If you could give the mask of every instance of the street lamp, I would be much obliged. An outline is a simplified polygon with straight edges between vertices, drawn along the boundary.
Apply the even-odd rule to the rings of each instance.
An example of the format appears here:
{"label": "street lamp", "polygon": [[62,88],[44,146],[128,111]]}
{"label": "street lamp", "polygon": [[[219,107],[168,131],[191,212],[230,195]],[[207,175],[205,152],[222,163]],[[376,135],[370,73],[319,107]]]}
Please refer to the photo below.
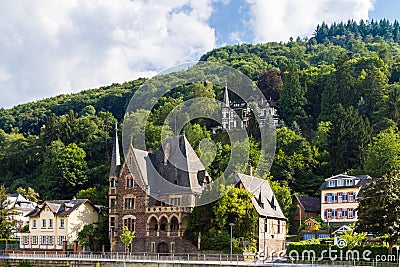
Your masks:
{"label": "street lamp", "polygon": [[234,225],[234,223],[229,223],[230,229],[230,260],[232,263],[232,249],[233,251],[232,247],[233,249],[232,244],[233,234],[232,229]]}

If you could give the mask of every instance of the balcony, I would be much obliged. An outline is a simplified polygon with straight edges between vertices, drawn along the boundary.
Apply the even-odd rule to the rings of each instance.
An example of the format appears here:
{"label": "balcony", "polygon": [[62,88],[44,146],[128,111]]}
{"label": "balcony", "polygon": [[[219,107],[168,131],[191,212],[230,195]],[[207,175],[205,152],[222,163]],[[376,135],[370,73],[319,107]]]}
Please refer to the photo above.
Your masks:
{"label": "balcony", "polygon": [[153,206],[151,207],[147,207],[146,209],[146,213],[175,213],[177,212],[188,213],[193,209],[189,207],[185,207],[167,206]]}

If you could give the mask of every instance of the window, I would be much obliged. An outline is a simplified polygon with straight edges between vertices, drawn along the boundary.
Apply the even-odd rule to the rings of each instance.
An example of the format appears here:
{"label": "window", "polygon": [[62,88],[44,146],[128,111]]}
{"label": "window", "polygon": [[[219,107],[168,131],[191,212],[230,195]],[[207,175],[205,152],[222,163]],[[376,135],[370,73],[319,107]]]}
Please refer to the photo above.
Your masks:
{"label": "window", "polygon": [[48,236],[48,244],[50,245],[54,245],[54,236]]}
{"label": "window", "polygon": [[115,217],[110,217],[110,228],[114,228],[115,230]]}
{"label": "window", "polygon": [[312,222],[308,222],[307,225],[307,227],[312,227]]}
{"label": "window", "polygon": [[23,236],[22,239],[22,244],[24,245],[28,245],[29,243],[29,236]]}
{"label": "window", "polygon": [[170,245],[171,249],[171,253],[174,253],[175,251],[175,242],[171,242]]}
{"label": "window", "polygon": [[179,223],[177,218],[175,216],[173,217],[172,218],[170,222],[170,230],[175,232],[178,231],[179,227]]}
{"label": "window", "polygon": [[154,254],[155,250],[155,242],[151,242],[151,252],[153,252]]}
{"label": "window", "polygon": [[330,219],[332,218],[332,210],[331,209],[327,209],[327,218]]}
{"label": "window", "polygon": [[133,198],[125,198],[124,210],[125,209],[134,209],[135,203],[135,199]]}
{"label": "window", "polygon": [[341,219],[342,217],[342,209],[338,209],[337,212],[337,219]]}
{"label": "window", "polygon": [[41,236],[41,244],[45,244],[44,245],[48,244],[48,236]]}
{"label": "window", "polygon": [[32,224],[32,228],[35,228],[33,229],[37,228],[37,221],[38,220],[34,219]]}
{"label": "window", "polygon": [[342,196],[342,201],[344,202],[348,202],[348,193],[343,193]]}
{"label": "window", "polygon": [[53,219],[49,219],[49,228],[53,228]]}
{"label": "window", "polygon": [[280,220],[278,220],[277,225],[277,234],[280,234],[281,233],[281,229]]}
{"label": "window", "polygon": [[31,236],[31,244],[33,245],[37,245],[38,243],[38,236]]}
{"label": "window", "polygon": [[170,204],[173,206],[180,206],[181,204],[181,198],[170,198]]}
{"label": "window", "polygon": [[133,178],[128,178],[127,181],[127,187],[133,187]]}
{"label": "window", "polygon": [[329,183],[329,187],[335,187],[335,180],[330,180]]}
{"label": "window", "polygon": [[337,202],[340,203],[343,201],[342,194],[343,193],[338,193],[337,196]]}
{"label": "window", "polygon": [[337,186],[344,186],[344,180],[337,180]]}
{"label": "window", "polygon": [[346,182],[346,186],[352,186],[353,184],[353,180],[351,179],[347,179]]}
{"label": "window", "polygon": [[348,216],[346,217],[350,218],[354,218],[354,209],[350,208],[348,210]]}
{"label": "window", "polygon": [[349,200],[347,201],[351,202],[355,202],[355,193],[354,192],[350,192],[349,194],[349,198],[348,196]]}
{"label": "window", "polygon": [[342,216],[343,218],[347,218],[347,209],[343,209],[342,212]]}
{"label": "window", "polygon": [[63,242],[66,241],[66,236],[58,236],[57,241],[58,245],[63,245]]}
{"label": "window", "polygon": [[111,198],[110,201],[110,207],[111,209],[115,209],[116,207],[116,199],[115,198]]}
{"label": "window", "polygon": [[60,228],[64,228],[65,226],[65,219],[60,219]]}
{"label": "window", "polygon": [[127,228],[131,231],[135,231],[135,220],[132,218],[127,218],[125,219],[124,220],[124,226],[129,227]]}
{"label": "window", "polygon": [[328,193],[327,196],[327,202],[330,203],[331,203],[335,202],[335,198],[334,194],[330,193]]}
{"label": "window", "polygon": [[46,228],[46,219],[42,219],[42,228]]}
{"label": "window", "polygon": [[113,177],[110,182],[110,186],[111,188],[115,188],[116,186],[116,181]]}

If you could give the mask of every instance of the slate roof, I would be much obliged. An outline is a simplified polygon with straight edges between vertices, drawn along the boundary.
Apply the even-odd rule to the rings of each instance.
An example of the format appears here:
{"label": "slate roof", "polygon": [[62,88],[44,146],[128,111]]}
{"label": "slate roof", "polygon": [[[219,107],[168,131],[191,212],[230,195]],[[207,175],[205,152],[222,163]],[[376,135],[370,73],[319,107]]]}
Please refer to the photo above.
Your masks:
{"label": "slate roof", "polygon": [[295,196],[300,205],[303,207],[306,212],[309,212],[320,213],[320,207],[321,199],[316,197],[304,196],[296,194],[295,195]]}
{"label": "slate roof", "polygon": [[156,194],[176,194],[180,193],[185,194],[198,193],[202,193],[202,184],[209,182],[208,173],[188,141],[184,135],[179,136],[174,136],[166,138],[163,143],[161,148],[156,152],[152,153],[131,147],[128,157],[133,153],[134,165],[138,166],[140,177],[139,184],[142,188],[148,186],[150,191],[149,193]]}
{"label": "slate roof", "polygon": [[93,204],[89,199],[74,199],[70,200],[56,200],[46,201],[42,204],[40,205],[25,216],[38,216],[43,209],[47,206],[56,216],[67,216],[69,215],[80,206],[85,203],[88,203],[93,206],[94,209],[98,211],[98,207]]}
{"label": "slate roof", "polygon": [[259,215],[265,217],[270,218],[287,219],[284,215],[281,209],[273,191],[268,181],[251,176],[239,173],[236,173],[235,181],[241,181],[246,190],[255,195],[251,199],[252,202]]}
{"label": "slate roof", "polygon": [[[339,174],[325,179],[325,182],[321,185],[320,190],[323,190],[329,188],[361,188],[367,184],[376,180],[367,175],[360,175],[352,176],[345,174]],[[342,186],[329,187],[328,184],[330,180],[340,180],[342,179],[353,179],[354,181],[358,181],[357,183],[353,183],[353,185],[349,186],[344,185]]]}
{"label": "slate roof", "polygon": [[27,199],[23,196],[20,194],[14,193],[16,194],[9,194],[7,197],[7,203],[8,209],[11,209],[16,208],[20,210],[31,210],[37,206],[37,204]]}

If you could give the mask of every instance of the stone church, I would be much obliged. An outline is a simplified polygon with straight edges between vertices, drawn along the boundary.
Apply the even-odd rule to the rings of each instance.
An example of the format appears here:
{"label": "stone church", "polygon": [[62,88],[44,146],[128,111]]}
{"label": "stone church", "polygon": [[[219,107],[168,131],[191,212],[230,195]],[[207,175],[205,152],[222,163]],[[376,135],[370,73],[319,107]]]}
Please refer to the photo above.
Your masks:
{"label": "stone church", "polygon": [[[195,205],[197,199],[202,193],[204,185],[210,183],[210,177],[185,136],[176,136],[167,138],[160,149],[154,153],[137,149],[131,146],[126,155],[125,162],[121,164],[117,131],[116,129],[109,179],[110,183],[109,194],[109,223],[111,252],[124,252],[126,248],[119,238],[124,226],[135,232],[136,237],[131,244],[130,251],[137,252],[164,253],[186,253],[196,251],[197,248],[183,237],[189,218],[189,213]],[[286,234],[286,219],[281,210],[268,181],[255,178],[251,175],[237,174],[236,179],[239,187],[245,188],[254,195],[252,202],[259,215],[259,228],[257,236],[259,245],[259,251],[269,255],[284,249]]]}

